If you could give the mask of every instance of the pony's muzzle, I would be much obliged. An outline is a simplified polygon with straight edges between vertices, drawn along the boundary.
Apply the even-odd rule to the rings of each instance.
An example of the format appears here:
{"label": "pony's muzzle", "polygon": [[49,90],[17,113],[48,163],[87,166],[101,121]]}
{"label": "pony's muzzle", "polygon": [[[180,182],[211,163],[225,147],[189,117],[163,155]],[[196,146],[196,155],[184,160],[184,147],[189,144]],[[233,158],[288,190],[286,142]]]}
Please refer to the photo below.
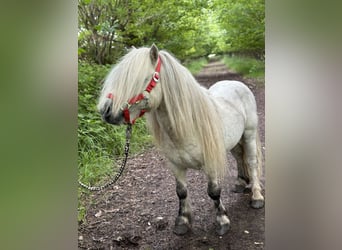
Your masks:
{"label": "pony's muzzle", "polygon": [[115,125],[119,125],[123,123],[123,112],[120,110],[117,115],[114,115],[112,111],[112,101],[108,101],[105,105],[103,109],[100,112],[103,120],[108,123]]}

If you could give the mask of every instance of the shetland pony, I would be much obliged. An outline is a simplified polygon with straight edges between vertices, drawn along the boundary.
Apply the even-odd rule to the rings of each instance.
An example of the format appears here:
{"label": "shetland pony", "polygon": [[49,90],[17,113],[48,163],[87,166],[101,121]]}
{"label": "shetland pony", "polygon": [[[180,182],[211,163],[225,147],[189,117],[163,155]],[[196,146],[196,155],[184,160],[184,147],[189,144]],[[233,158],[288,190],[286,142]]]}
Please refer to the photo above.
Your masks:
{"label": "shetland pony", "polygon": [[241,82],[235,81],[219,81],[207,90],[200,86],[189,71],[178,62],[174,57],[164,50],[159,51],[153,44],[151,48],[134,48],[122,58],[106,77],[98,103],[98,108],[103,118],[107,122],[115,125],[128,124],[134,124],[136,119],[146,113],[146,120],[157,145],[168,159],[168,163],[176,178],[176,192],[179,199],[179,212],[175,222],[174,232],[179,235],[187,233],[191,228],[191,210],[187,194],[186,173],[188,168],[203,170],[208,178],[207,193],[214,202],[216,210],[217,234],[222,235],[228,231],[230,223],[226,210],[220,199],[221,188],[218,181],[226,174],[226,151],[231,151],[237,162],[238,174],[235,192],[242,192],[247,188],[252,192],[250,205],[254,208],[262,208],[264,204],[264,198],[261,193],[260,175],[262,162],[261,157],[260,143],[258,135],[258,121],[255,98],[249,88]]}

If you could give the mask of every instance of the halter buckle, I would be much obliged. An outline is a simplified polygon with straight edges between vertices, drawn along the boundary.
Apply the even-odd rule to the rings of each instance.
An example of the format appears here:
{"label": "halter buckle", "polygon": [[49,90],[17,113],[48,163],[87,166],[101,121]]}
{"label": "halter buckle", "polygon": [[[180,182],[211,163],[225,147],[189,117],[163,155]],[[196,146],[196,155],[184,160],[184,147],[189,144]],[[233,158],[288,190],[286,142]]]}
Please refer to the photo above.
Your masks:
{"label": "halter buckle", "polygon": [[159,82],[159,73],[158,72],[154,72],[153,77],[153,79],[155,82]]}
{"label": "halter buckle", "polygon": [[123,111],[130,108],[131,106],[132,105],[127,102],[125,102],[120,109],[122,110],[120,111]]}

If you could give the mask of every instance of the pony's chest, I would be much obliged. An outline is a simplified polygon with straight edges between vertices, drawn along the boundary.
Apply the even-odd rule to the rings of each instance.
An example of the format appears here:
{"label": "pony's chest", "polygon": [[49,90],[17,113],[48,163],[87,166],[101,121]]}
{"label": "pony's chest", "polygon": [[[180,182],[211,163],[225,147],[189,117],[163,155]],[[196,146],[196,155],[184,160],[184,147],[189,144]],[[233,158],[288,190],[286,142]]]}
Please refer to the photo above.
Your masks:
{"label": "pony's chest", "polygon": [[183,143],[182,145],[176,145],[169,141],[168,143],[163,143],[162,148],[165,155],[169,160],[171,162],[175,165],[180,166],[187,168],[200,169],[203,164],[203,158],[202,154],[201,149],[197,144],[191,142],[187,143]]}

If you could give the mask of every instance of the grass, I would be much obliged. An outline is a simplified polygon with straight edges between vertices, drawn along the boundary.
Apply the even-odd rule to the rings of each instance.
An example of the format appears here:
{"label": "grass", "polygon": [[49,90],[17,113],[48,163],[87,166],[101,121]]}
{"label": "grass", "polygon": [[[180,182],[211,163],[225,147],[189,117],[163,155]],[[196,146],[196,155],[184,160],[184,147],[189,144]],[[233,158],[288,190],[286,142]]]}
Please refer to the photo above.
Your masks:
{"label": "grass", "polygon": [[[126,128],[125,126],[115,127],[111,125],[104,124],[101,126],[110,127],[106,129],[111,134],[110,138],[107,134],[102,137],[100,133],[97,138],[90,135],[78,139],[84,141],[83,143],[79,143],[79,156],[78,161],[80,178],[82,182],[94,185],[105,184],[103,183],[109,179],[107,177],[113,176],[120,165],[124,150],[125,142],[125,134]],[[147,129],[145,119],[141,118],[134,124],[130,144],[130,155],[141,152],[152,145],[152,138]],[[112,144],[112,148],[108,148],[108,144]]]}
{"label": "grass", "polygon": [[[264,60],[259,60],[251,57],[243,56],[224,56],[222,60],[225,65],[230,69],[235,72],[240,74],[248,78],[253,78],[259,83],[264,83],[265,73],[265,64]],[[187,61],[184,64],[185,67],[189,69],[190,72],[194,75],[198,74],[205,65],[208,64],[208,59],[205,57],[203,57],[198,59]]]}
{"label": "grass", "polygon": [[203,67],[208,63],[208,61],[206,57],[203,57],[198,59],[189,61],[184,63],[184,66],[194,75],[195,75],[200,72]]}
{"label": "grass", "polygon": [[265,63],[263,60],[259,60],[254,58],[243,56],[224,56],[223,59],[224,64],[230,69],[237,73],[241,74],[245,77],[252,78],[256,79],[258,83],[264,83],[265,75]]}

